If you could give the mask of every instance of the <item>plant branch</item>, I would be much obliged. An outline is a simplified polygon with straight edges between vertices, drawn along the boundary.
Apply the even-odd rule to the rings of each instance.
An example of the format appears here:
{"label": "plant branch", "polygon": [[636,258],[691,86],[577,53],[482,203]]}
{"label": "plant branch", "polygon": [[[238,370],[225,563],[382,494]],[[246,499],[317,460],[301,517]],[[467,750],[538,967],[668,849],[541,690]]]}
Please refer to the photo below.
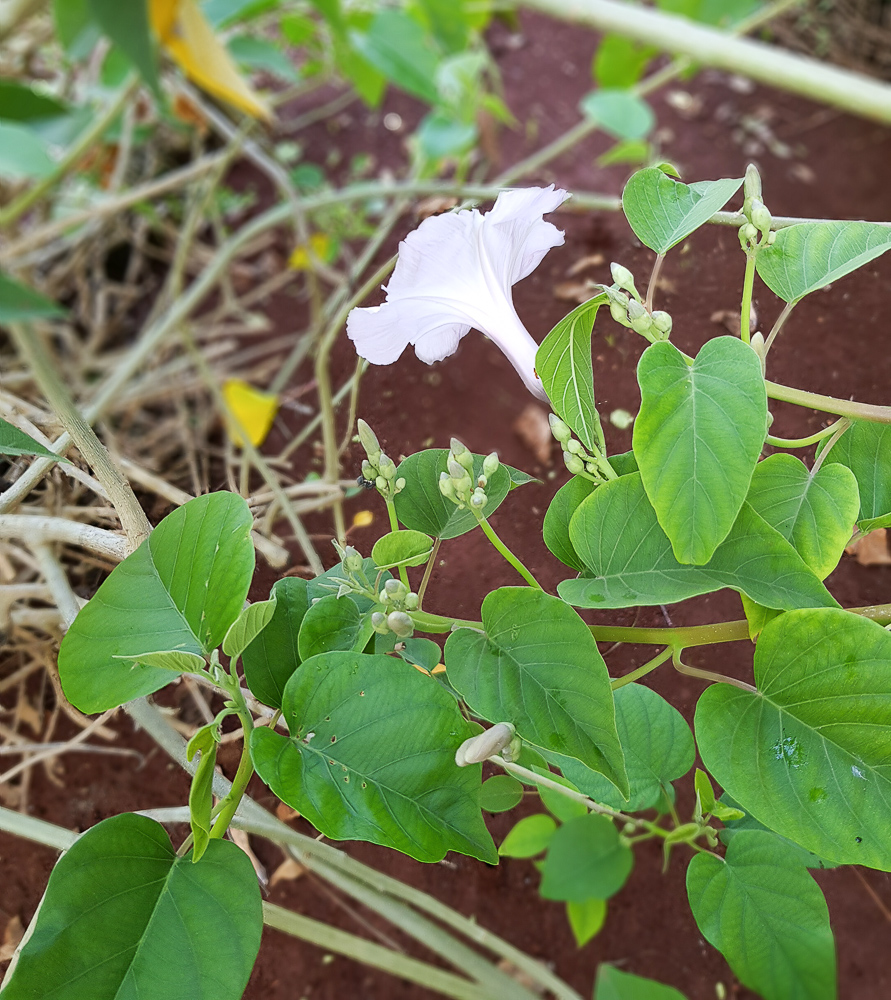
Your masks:
{"label": "plant branch", "polygon": [[668,646],[654,657],[628,674],[611,681],[611,687],[613,691],[636,681],[640,678],[650,673],[671,657],[673,653],[673,646]]}
{"label": "plant branch", "polygon": [[809,447],[817,443],[821,440],[835,433],[836,429],[843,423],[849,424],[849,418],[842,417],[826,427],[807,437],[796,439],[789,439],[768,435],[765,442],[774,447],[789,449]]}
{"label": "plant branch", "polygon": [[795,302],[788,302],[784,307],[774,324],[765,343],[764,350],[764,356],[766,357],[774,341],[797,303]]}
{"label": "plant branch", "polygon": [[77,546],[107,557],[119,562],[128,555],[128,543],[125,537],[109,530],[59,517],[25,514],[0,515],[0,538],[13,538],[32,543],[49,542],[53,541]]}
{"label": "plant branch", "polygon": [[781,401],[792,403],[803,407],[847,417],[881,423],[891,423],[891,407],[840,399],[793,388],[765,380],[768,397]]}
{"label": "plant branch", "polygon": [[756,251],[747,254],[741,305],[740,320],[740,337],[744,343],[750,344],[750,336],[751,310],[755,270],[755,261]]}
{"label": "plant branch", "polygon": [[544,590],[532,574],[512,551],[505,545],[484,516],[471,506],[470,508],[475,515],[480,526],[486,536],[496,549],[503,557],[522,577],[529,585],[539,590]]}
{"label": "plant branch", "polygon": [[738,679],[703,669],[694,667],[683,663],[680,657],[682,650],[676,648],[671,655],[674,668],[681,674],[714,683],[722,683],[738,687],[743,690],[758,694],[756,687]]}

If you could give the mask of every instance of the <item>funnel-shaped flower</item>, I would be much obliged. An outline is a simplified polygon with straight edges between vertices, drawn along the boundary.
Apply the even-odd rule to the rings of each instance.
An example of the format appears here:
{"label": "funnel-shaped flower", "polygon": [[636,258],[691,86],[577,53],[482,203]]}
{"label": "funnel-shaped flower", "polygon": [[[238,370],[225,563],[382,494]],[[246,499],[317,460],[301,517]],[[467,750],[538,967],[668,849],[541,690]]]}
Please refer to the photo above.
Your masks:
{"label": "funnel-shaped flower", "polygon": [[475,210],[430,217],[400,243],[398,263],[388,286],[386,303],[377,307],[353,309],[348,318],[347,331],[359,354],[373,364],[392,364],[411,343],[418,357],[429,364],[455,353],[460,339],[474,327],[493,340],[507,356],[531,392],[542,399],[548,399],[534,368],[537,345],[521,322],[512,303],[512,285],[532,272],[550,248],[563,244],[563,233],[542,219],[542,214],[553,211],[568,197],[567,192],[551,187],[520,189],[501,192],[492,210],[484,215]]}

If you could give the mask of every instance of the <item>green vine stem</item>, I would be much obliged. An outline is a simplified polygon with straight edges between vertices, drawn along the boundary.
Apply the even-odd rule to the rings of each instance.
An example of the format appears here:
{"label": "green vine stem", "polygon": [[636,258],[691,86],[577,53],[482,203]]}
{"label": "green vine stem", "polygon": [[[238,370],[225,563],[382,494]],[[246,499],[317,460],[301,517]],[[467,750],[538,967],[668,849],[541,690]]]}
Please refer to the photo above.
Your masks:
{"label": "green vine stem", "polygon": [[755,271],[755,264],[757,249],[747,253],[741,304],[740,321],[740,337],[744,343],[750,344],[750,328],[752,299]]}
{"label": "green vine stem", "polygon": [[789,387],[765,380],[765,384],[768,397],[777,400],[792,403],[800,406],[851,418],[883,423],[891,423],[891,407],[840,399]]}
{"label": "green vine stem", "polygon": [[757,688],[741,680],[685,664],[681,659],[681,649],[673,649],[672,654],[672,660],[674,668],[681,674],[710,682],[728,684],[753,693],[758,693]]}
{"label": "green vine stem", "polygon": [[[395,509],[395,505],[392,499],[385,499],[386,505],[391,532],[396,532],[400,530],[398,520]],[[401,581],[406,587],[410,589],[410,585],[408,577],[406,566],[399,566],[399,576]]]}
{"label": "green vine stem", "polygon": [[502,541],[486,519],[473,506],[469,507],[473,512],[483,532],[496,549],[504,558],[523,578],[529,585],[540,590],[544,590],[532,574],[525,566]]}
{"label": "green vine stem", "polygon": [[793,449],[809,447],[834,434],[841,424],[850,419],[842,417],[826,427],[807,437],[795,439],[789,439],[768,435],[765,442],[774,447],[789,449]]}
{"label": "green vine stem", "polygon": [[797,303],[795,302],[787,302],[774,324],[765,342],[764,350],[765,359],[774,341]]}
{"label": "green vine stem", "polygon": [[625,686],[636,681],[640,678],[648,674],[657,668],[672,656],[673,652],[673,646],[668,646],[653,658],[624,676],[611,680],[611,687],[613,691]]}

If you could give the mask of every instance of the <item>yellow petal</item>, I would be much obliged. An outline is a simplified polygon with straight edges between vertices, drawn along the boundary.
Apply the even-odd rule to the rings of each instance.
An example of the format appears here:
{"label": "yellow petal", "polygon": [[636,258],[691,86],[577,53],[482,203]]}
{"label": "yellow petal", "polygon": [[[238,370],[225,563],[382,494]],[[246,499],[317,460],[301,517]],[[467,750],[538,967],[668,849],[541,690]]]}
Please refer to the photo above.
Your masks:
{"label": "yellow petal", "polygon": [[[227,405],[247,434],[252,445],[257,446],[263,443],[271,427],[279,407],[279,396],[258,390],[240,379],[229,379],[224,384],[222,389]],[[233,443],[240,447],[243,443],[243,438],[239,430],[227,421],[227,432]]]}
{"label": "yellow petal", "polygon": [[188,77],[209,93],[222,99],[251,115],[269,121],[272,117],[271,111],[244,79],[229,53],[215,35],[211,26],[204,16],[196,0],[150,0],[151,23],[161,42]]}
{"label": "yellow petal", "polygon": [[325,233],[318,232],[312,234],[309,239],[309,250],[302,244],[296,247],[289,257],[289,265],[292,269],[300,271],[310,270],[310,251],[315,258],[326,263],[332,263],[336,246],[330,236]]}
{"label": "yellow petal", "polygon": [[352,527],[365,527],[369,526],[373,523],[374,517],[373,513],[368,510],[360,510],[354,516],[352,522]]}

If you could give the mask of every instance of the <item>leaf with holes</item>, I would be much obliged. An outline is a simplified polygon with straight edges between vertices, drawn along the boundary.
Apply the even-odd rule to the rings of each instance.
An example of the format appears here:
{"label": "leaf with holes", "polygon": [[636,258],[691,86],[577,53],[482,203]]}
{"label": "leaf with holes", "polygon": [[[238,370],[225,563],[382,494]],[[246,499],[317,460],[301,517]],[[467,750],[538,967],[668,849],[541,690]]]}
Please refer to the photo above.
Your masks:
{"label": "leaf with holes", "polygon": [[407,663],[391,657],[338,651],[319,655],[303,662],[284,689],[283,710],[292,737],[286,738],[263,726],[253,729],[250,749],[256,770],[277,796],[293,807],[326,836],[336,840],[363,840],[395,848],[421,861],[437,862],[451,849],[493,863],[498,857],[480,813],[481,766],[455,767],[455,751],[474,731],[461,715],[456,701],[442,686]]}
{"label": "leaf with holes", "polygon": [[623,794],[628,790],[622,751],[616,731],[613,698],[606,667],[589,630],[577,613],[558,599],[527,587],[504,587],[487,595],[482,606],[483,634],[473,629],[457,629],[448,639],[445,649],[446,675],[475,713],[492,722],[511,721],[522,739],[555,754],[554,759],[575,758],[609,778]]}
{"label": "leaf with holes", "polygon": [[755,650],[754,667],[757,692],[753,693],[723,684],[712,685],[700,698],[695,715],[696,740],[705,767],[741,808],[769,828],[829,861],[891,870],[891,845],[886,834],[891,825],[891,634],[875,623],[843,610],[814,609],[789,612],[765,626]]}
{"label": "leaf with holes", "polygon": [[638,379],[641,389],[641,406],[633,430],[633,448],[645,489],[679,563],[706,564],[730,531],[744,502],[766,436],[767,397],[759,359],[749,347],[736,338],[724,336],[706,342],[691,366],[674,346],[667,342],[652,343],[644,352],[638,366]]}

